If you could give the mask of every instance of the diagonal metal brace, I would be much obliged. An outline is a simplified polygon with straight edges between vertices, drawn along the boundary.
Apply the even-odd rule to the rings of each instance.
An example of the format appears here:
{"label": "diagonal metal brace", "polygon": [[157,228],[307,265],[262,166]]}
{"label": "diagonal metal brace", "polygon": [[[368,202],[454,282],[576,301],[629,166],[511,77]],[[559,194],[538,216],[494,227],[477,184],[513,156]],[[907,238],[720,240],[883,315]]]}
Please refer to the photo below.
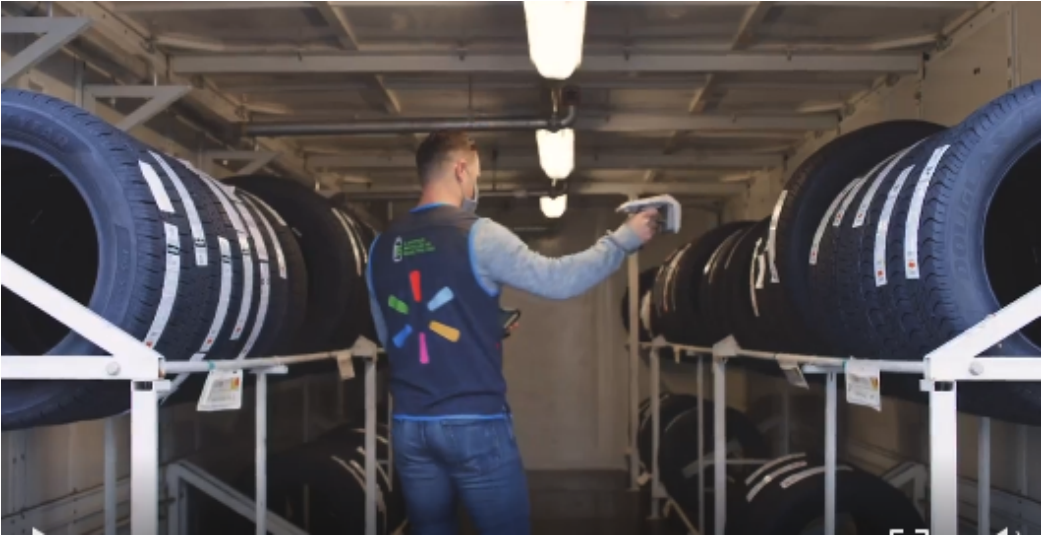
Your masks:
{"label": "diagonal metal brace", "polygon": [[245,161],[247,164],[234,172],[237,175],[250,175],[259,171],[276,159],[279,155],[278,153],[269,151],[227,150],[229,151],[207,151],[202,154],[203,159],[210,161],[226,160],[229,161]]}
{"label": "diagonal metal brace", "polygon": [[162,86],[144,85],[114,85],[93,84],[84,86],[84,108],[91,112],[95,112],[97,98],[118,98],[149,99],[144,104],[128,115],[114,126],[126,132],[146,122],[188,93],[192,88],[186,85],[166,85]]}
{"label": "diagonal metal brace", "polygon": [[71,17],[4,17],[3,18],[2,34],[43,34],[40,38],[20,52],[4,62],[2,66],[2,84],[6,85],[51,55],[91,26],[92,22],[89,18]]}

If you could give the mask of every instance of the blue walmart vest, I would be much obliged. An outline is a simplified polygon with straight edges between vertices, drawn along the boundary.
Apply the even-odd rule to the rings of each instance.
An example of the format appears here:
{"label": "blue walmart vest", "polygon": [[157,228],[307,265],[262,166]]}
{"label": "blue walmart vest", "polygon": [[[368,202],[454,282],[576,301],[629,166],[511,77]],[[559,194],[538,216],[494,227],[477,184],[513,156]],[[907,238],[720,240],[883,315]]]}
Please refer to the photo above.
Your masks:
{"label": "blue walmart vest", "polygon": [[454,206],[435,204],[417,208],[393,221],[372,245],[368,269],[371,291],[380,305],[387,329],[386,351],[389,357],[390,389],[394,397],[395,415],[400,419],[416,419],[452,417],[497,417],[506,414],[506,384],[503,376],[498,293],[489,293],[477,279],[471,241],[471,228],[478,218]]}

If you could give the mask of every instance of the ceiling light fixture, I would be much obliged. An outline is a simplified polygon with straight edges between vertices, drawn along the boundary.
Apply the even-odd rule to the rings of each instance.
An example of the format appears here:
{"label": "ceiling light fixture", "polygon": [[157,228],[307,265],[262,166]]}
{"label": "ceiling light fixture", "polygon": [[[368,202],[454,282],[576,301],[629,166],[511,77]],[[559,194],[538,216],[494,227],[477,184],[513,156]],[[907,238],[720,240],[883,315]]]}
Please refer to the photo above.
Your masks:
{"label": "ceiling light fixture", "polygon": [[544,215],[548,218],[560,218],[566,210],[567,206],[567,194],[562,194],[556,197],[544,196],[540,197],[540,207]]}
{"label": "ceiling light fixture", "polygon": [[561,129],[555,132],[543,129],[536,131],[536,138],[539,156],[540,166],[549,178],[555,181],[565,179],[570,175],[574,168],[575,154],[575,135],[573,129]]}
{"label": "ceiling light fixture", "polygon": [[563,80],[569,78],[581,63],[582,59],[586,11],[586,1],[552,0],[524,1],[530,57],[541,76],[548,79]]}

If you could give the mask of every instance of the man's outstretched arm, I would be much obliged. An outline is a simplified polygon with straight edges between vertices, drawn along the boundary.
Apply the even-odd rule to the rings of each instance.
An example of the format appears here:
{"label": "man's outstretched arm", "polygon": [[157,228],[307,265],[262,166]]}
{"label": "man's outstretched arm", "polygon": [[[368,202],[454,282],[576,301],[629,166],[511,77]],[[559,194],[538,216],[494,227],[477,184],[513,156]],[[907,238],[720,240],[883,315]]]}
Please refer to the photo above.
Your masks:
{"label": "man's outstretched arm", "polygon": [[490,292],[498,292],[503,284],[549,299],[566,299],[580,295],[605,279],[617,270],[625,258],[639,248],[644,241],[629,224],[624,224],[614,232],[600,239],[591,248],[578,253],[557,258],[547,257],[533,251],[518,237],[505,227],[489,219],[480,219],[472,228],[472,248],[477,276],[483,287]]}

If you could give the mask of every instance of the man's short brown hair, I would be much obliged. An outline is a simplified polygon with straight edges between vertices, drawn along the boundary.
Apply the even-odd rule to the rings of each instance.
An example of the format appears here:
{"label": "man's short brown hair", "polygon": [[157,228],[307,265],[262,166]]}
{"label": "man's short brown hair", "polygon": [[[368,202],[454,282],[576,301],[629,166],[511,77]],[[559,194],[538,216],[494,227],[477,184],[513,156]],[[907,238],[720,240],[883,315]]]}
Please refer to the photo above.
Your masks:
{"label": "man's short brown hair", "polygon": [[453,153],[457,151],[477,151],[477,147],[474,141],[463,131],[450,131],[446,130],[431,132],[420,145],[416,153],[416,166],[421,183],[426,184],[434,171]]}

